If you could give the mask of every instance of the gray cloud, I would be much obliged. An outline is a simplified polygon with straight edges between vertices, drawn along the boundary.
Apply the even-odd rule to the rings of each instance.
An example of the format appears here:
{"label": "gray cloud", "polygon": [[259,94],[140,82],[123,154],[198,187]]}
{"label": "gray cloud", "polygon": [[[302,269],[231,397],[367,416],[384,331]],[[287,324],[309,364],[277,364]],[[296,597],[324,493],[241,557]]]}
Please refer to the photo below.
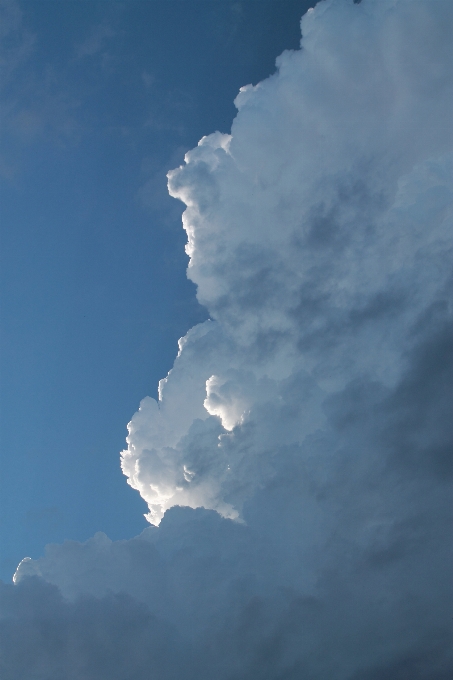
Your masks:
{"label": "gray cloud", "polygon": [[[18,587],[2,586],[1,600],[3,616],[0,626],[2,630],[1,657],[0,666],[4,680],[16,680],[20,677],[36,680],[55,680],[59,678],[95,680],[130,677],[139,680],[151,677],[174,678],[174,668],[177,664],[176,657],[183,651],[175,644],[171,630],[153,616],[145,606],[126,595],[112,594],[97,599],[87,596],[78,599],[71,604],[64,601],[57,588],[36,577],[26,579]],[[179,668],[183,664],[180,657]]]}

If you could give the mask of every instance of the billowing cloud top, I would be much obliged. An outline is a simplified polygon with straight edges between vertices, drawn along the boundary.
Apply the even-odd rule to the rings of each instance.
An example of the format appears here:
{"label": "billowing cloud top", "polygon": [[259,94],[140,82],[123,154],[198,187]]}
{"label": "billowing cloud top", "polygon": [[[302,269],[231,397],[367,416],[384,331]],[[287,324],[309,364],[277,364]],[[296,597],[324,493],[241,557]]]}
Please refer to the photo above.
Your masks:
{"label": "billowing cloud top", "polygon": [[[69,603],[47,589],[53,608],[86,664],[80,677],[107,678],[89,669],[105,664],[84,651],[88,643],[73,621],[84,622],[92,609],[100,619],[118,616],[120,631],[114,653],[133,656],[130,674],[110,668],[108,677],[165,678],[368,680],[446,680],[453,671],[448,642],[451,628],[448,519],[450,514],[452,430],[451,408],[452,360],[451,274],[452,252],[452,5],[450,1],[325,0],[303,17],[301,49],[279,56],[277,73],[262,83],[242,88],[236,100],[238,111],[230,135],[213,133],[186,155],[185,165],[169,173],[169,192],[188,206],[182,220],[188,235],[189,277],[196,283],[200,302],[208,308],[211,319],[183,337],[173,369],[160,384],[159,401],[146,397],[129,425],[128,448],[122,455],[123,473],[148,503],[151,527],[132,541],[113,543],[100,534],[84,545],[73,543],[50,547],[46,558],[22,561],[16,576],[18,598],[28,597],[34,613],[46,589],[57,586]],[[24,616],[21,601],[6,594],[9,616]]]}
{"label": "billowing cloud top", "polygon": [[[230,135],[216,133],[203,138],[186,156],[185,165],[169,173],[169,192],[188,206],[182,220],[188,235],[189,277],[196,283],[200,302],[208,308],[212,320],[191,330],[183,340],[173,369],[160,386],[160,400],[145,399],[129,426],[128,451],[123,454],[123,470],[150,506],[150,522],[158,523],[166,509],[174,505],[213,508],[228,517],[241,517],[243,502],[273,473],[277,447],[298,443],[326,427],[325,401],[357,380],[393,389],[407,372],[411,355],[428,329],[428,316],[448,303],[447,283],[451,272],[451,228],[446,207],[451,199],[451,160],[446,153],[452,138],[449,101],[451,88],[444,3],[383,2],[355,5],[351,2],[323,2],[302,19],[302,50],[284,53],[278,60],[278,73],[260,84],[242,88],[235,102],[239,110]],[[247,448],[238,443],[248,433]]]}

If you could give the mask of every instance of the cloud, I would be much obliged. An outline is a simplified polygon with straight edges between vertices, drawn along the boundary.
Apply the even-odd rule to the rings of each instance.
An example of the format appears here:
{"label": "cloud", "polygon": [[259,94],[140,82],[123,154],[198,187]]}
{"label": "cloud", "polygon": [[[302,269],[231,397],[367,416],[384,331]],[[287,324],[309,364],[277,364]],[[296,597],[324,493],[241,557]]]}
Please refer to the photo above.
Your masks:
{"label": "cloud", "polygon": [[[238,112],[230,134],[212,133],[186,154],[184,165],[168,174],[170,193],[187,205],[182,221],[188,234],[189,274],[211,318],[182,337],[174,367],[159,386],[159,401],[146,397],[129,425],[128,448],[122,455],[123,472],[149,505],[150,529],[130,541],[112,542],[100,533],[84,544],[73,542],[48,547],[45,557],[19,564],[14,586],[4,586],[8,673],[38,677],[124,678],[126,657],[130,677],[226,678],[346,680],[387,679],[445,680],[453,671],[449,642],[451,634],[450,537],[452,465],[451,378],[452,131],[449,117],[452,101],[451,2],[325,0],[302,19],[302,49],[280,55],[276,74],[256,86],[243,87],[236,100]],[[26,647],[18,632],[18,622],[30,630]],[[69,670],[75,652],[78,666]]]}
{"label": "cloud", "polygon": [[187,149],[182,147],[176,147],[170,155],[170,161],[164,164],[160,163],[156,163],[155,159],[151,157],[144,158],[141,165],[141,172],[142,176],[145,181],[137,192],[136,197],[137,203],[143,208],[147,210],[159,213],[159,223],[163,223],[169,227],[180,221],[181,211],[181,205],[176,203],[169,195],[166,183],[166,169],[170,166],[180,161],[184,156],[184,154]]}
{"label": "cloud", "polygon": [[[182,220],[188,235],[189,276],[197,286],[199,301],[207,307],[212,320],[188,333],[172,371],[161,384],[160,402],[145,400],[130,425],[129,448],[123,457],[123,468],[131,483],[150,504],[151,517],[158,521],[165,509],[175,504],[210,507],[233,517],[227,496],[244,484],[242,457],[225,452],[237,436],[234,425],[246,427],[261,402],[283,397],[284,381],[303,372],[306,380],[316,382],[317,398],[306,397],[305,417],[281,432],[281,409],[275,410],[272,439],[277,443],[301,442],[323,424],[322,400],[363,376],[394,389],[408,368],[408,357],[417,344],[417,328],[433,306],[449,304],[451,224],[446,216],[451,199],[451,161],[445,152],[451,143],[448,100],[452,91],[445,64],[444,4],[404,3],[322,3],[304,17],[302,50],[281,55],[277,74],[257,86],[243,87],[236,101],[239,111],[230,136],[216,133],[202,139],[197,148],[187,153],[185,165],[169,174],[170,193],[188,205]],[[418,28],[424,35],[422,48],[415,48],[411,31]],[[199,439],[211,438],[202,455]],[[184,468],[195,472],[188,482]],[[226,432],[218,432],[219,418]]]}
{"label": "cloud", "polygon": [[7,619],[0,622],[2,659],[1,663],[2,677],[6,680],[16,680],[20,677],[48,680],[64,677],[68,680],[133,677],[139,679],[149,678],[150,673],[163,678],[175,677],[167,672],[178,653],[172,643],[172,632],[152,616],[145,606],[122,594],[111,594],[101,599],[86,596],[71,604],[66,603],[56,587],[35,578],[28,578],[16,588],[1,584],[0,602]]}

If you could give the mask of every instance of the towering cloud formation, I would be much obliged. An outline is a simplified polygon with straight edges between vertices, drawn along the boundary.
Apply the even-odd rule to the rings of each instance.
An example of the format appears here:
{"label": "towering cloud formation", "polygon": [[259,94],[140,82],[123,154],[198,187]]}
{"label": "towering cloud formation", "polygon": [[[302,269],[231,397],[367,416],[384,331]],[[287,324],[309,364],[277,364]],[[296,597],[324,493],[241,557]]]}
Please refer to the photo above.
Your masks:
{"label": "towering cloud formation", "polygon": [[[451,629],[448,525],[452,467],[451,382],[452,143],[453,5],[447,1],[367,0],[325,0],[302,19],[302,48],[279,57],[277,73],[255,87],[243,87],[237,98],[238,113],[230,134],[207,135],[186,157],[185,165],[169,173],[169,192],[187,205],[183,220],[188,236],[189,274],[212,318],[186,334],[173,368],[160,385],[159,402],[146,397],[129,425],[128,449],[122,455],[123,473],[148,503],[151,527],[135,540],[113,544],[100,534],[85,545],[72,543],[50,548],[47,557],[19,565],[15,595],[7,591],[8,621],[25,618],[32,627],[44,597],[63,622],[62,637],[87,650],[81,626],[92,609],[99,618],[117,616],[115,655],[133,656],[133,677],[249,679],[308,678],[319,680],[446,680],[453,671],[448,642]],[[66,677],[125,678],[112,665],[103,676],[101,661],[80,650],[84,671]],[[50,585],[24,576],[35,575],[61,589],[67,604]],[[51,650],[42,664],[53,664]]]}
{"label": "towering cloud formation", "polygon": [[[202,139],[197,148],[187,154],[184,166],[169,173],[169,192],[187,205],[183,220],[188,236],[189,276],[197,284],[199,301],[208,308],[212,320],[194,329],[182,341],[174,368],[160,386],[160,401],[145,399],[130,424],[129,449],[123,455],[123,470],[150,506],[150,521],[158,523],[166,509],[174,505],[214,508],[227,517],[241,516],[243,503],[276,472],[280,446],[302,445],[309,437],[327,430],[326,402],[354,384],[356,390],[370,384],[393,391],[410,369],[415,349],[433,329],[428,317],[444,318],[448,301],[451,232],[446,210],[450,196],[451,167],[446,152],[451,143],[449,35],[445,3],[365,2],[361,8],[347,2],[324,2],[304,16],[302,50],[283,54],[278,60],[278,72],[262,84],[242,88],[236,102],[239,111],[230,135],[214,134]],[[240,443],[247,434],[247,448]]]}

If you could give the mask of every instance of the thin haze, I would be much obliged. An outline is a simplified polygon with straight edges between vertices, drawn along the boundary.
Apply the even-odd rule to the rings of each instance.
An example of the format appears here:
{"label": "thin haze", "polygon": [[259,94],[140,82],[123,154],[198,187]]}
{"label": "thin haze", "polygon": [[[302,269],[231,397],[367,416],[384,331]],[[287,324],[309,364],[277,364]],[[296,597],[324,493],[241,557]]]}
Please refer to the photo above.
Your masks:
{"label": "thin haze", "polygon": [[148,505],[150,527],[133,540],[112,542],[101,532],[84,544],[73,542],[49,546],[44,557],[20,563],[12,586],[2,586],[4,678],[170,679],[269,680],[446,680],[453,675],[451,597],[452,318],[451,314],[453,6],[448,0],[324,0],[302,18],[302,49],[281,54],[276,74],[255,86],[245,85],[236,98],[237,113],[230,134],[208,134],[168,176],[169,193],[186,205],[182,223],[187,233],[188,273],[210,318],[183,337],[173,368],[159,386],[159,401],[146,396],[131,421],[121,469]]}

